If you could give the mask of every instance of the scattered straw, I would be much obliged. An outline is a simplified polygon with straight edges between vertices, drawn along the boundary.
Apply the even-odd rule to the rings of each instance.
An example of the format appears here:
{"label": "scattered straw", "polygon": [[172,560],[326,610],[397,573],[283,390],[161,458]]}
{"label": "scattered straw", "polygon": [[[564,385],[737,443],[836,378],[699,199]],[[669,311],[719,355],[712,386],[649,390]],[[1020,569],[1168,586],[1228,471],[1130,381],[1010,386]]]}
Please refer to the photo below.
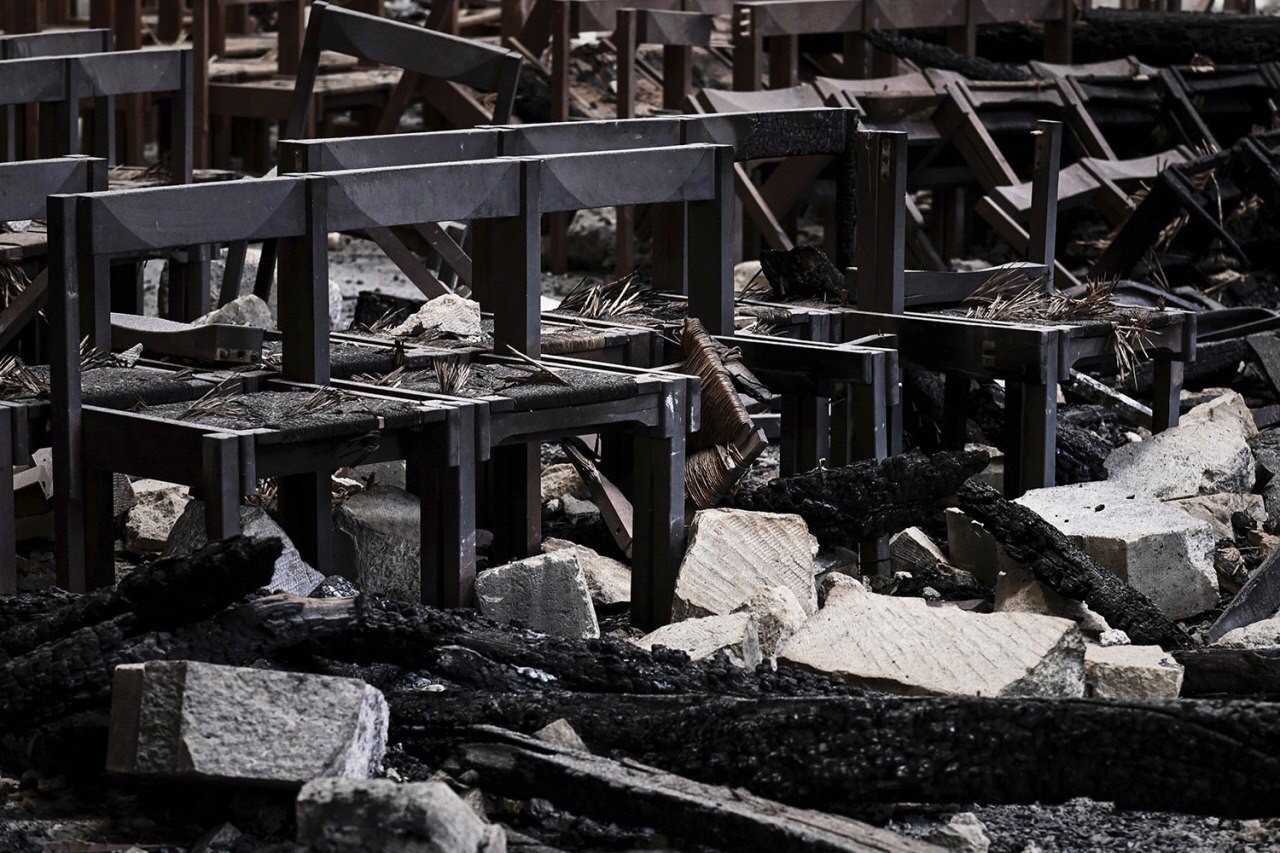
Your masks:
{"label": "scattered straw", "polygon": [[204,416],[212,416],[230,419],[243,419],[249,417],[249,409],[239,398],[244,394],[243,387],[236,378],[230,378],[220,383],[188,407],[177,419],[182,420]]}
{"label": "scattered straw", "polygon": [[467,361],[441,358],[433,362],[434,371],[442,394],[456,396],[461,395],[466,388],[471,378],[471,364]]}
{"label": "scattered straw", "polygon": [[9,400],[47,395],[49,391],[49,384],[25,364],[18,356],[10,354],[0,358],[0,399]]}

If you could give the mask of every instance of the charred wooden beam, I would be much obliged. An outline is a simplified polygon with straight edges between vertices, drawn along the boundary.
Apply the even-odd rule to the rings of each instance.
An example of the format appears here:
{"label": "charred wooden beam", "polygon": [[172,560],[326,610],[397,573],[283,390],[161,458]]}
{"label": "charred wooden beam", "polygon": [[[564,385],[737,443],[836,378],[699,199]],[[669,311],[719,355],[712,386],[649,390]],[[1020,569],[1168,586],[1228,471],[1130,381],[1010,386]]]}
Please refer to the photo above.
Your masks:
{"label": "charred wooden beam", "polygon": [[487,792],[509,797],[546,799],[572,812],[607,822],[656,828],[667,838],[686,844],[732,850],[763,849],[782,851],[843,851],[847,853],[921,853],[943,849],[854,820],[779,803],[741,790],[706,784],[633,762],[622,762],[560,747],[502,729],[483,727],[479,732],[488,742],[467,744],[462,749],[463,763],[479,772],[479,786]]}
{"label": "charred wooden beam", "polygon": [[1148,598],[1099,565],[1064,535],[1032,510],[1007,500],[990,486],[971,480],[962,485],[957,494],[959,508],[982,524],[1006,549],[1013,559],[1026,565],[1039,581],[1066,597],[1083,601],[1093,610],[1104,617],[1112,627],[1124,630],[1136,644],[1159,644],[1170,650],[1194,647],[1194,642],[1186,632],[1162,614]]}
{"label": "charred wooden beam", "polygon": [[630,758],[710,784],[744,787],[756,795],[807,808],[847,814],[870,802],[969,803],[1053,803],[1084,795],[1122,807],[1239,816],[1275,815],[1280,805],[1280,705],[1265,702],[1188,700],[1154,702],[864,696],[747,699],[721,696],[584,696],[571,694],[453,695],[447,692],[392,697],[394,736],[412,749],[435,747],[442,738],[456,738],[458,725],[485,723],[531,732],[561,717],[567,720],[595,753]]}
{"label": "charred wooden beam", "polygon": [[865,541],[921,523],[940,508],[944,499],[953,494],[963,481],[984,468],[989,461],[985,452],[959,451],[929,455],[907,454],[880,461],[868,460],[837,468],[821,468],[771,481],[762,486],[740,492],[731,499],[734,506],[745,509],[800,514],[813,532],[823,543],[844,544]]}

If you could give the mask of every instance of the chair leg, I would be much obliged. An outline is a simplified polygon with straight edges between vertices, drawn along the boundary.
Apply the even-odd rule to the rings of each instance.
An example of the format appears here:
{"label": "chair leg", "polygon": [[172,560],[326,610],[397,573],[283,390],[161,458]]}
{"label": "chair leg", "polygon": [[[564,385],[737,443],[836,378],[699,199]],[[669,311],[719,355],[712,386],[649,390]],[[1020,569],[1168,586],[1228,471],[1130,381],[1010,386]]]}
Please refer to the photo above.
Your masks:
{"label": "chair leg", "polygon": [[954,450],[963,449],[967,435],[969,390],[970,380],[966,375],[947,372],[944,376],[943,418],[941,442],[943,449]]}
{"label": "chair leg", "polygon": [[647,630],[669,623],[676,579],[685,544],[684,472],[685,458],[685,440],[683,432],[669,437],[638,436],[635,440],[637,486],[633,508],[633,536],[631,596],[631,621],[634,626]]}
{"label": "chair leg", "polygon": [[455,427],[457,452],[444,464],[433,464],[422,458],[409,460],[408,479],[410,489],[419,497],[421,506],[421,564],[420,575],[422,603],[439,607],[474,606],[474,583],[476,571],[476,460],[474,426],[469,412],[463,411]]}
{"label": "chair leg", "polygon": [[1153,364],[1154,372],[1152,411],[1152,430],[1157,433],[1178,425],[1180,417],[1180,398],[1185,366],[1185,362],[1168,359],[1156,359]]}
{"label": "chair leg", "polygon": [[871,459],[880,460],[886,459],[890,452],[890,427],[883,371],[877,371],[876,378],[873,382],[865,385],[847,386],[849,428],[846,434],[847,450],[839,464]]}
{"label": "chair leg", "polygon": [[282,526],[305,561],[316,570],[326,575],[333,573],[331,491],[330,474],[327,470],[278,477],[279,506]]}
{"label": "chair leg", "polygon": [[809,395],[784,394],[782,398],[781,428],[782,432],[782,445],[780,449],[780,471],[784,476],[810,470],[818,466],[821,460],[830,458],[830,419],[828,398]]}
{"label": "chair leg", "polygon": [[204,493],[206,534],[209,541],[217,541],[237,536],[241,530],[240,517],[240,439],[233,435],[211,435],[204,438],[202,450],[203,454],[202,484]]}
{"label": "chair leg", "polygon": [[1011,500],[1032,489],[1053,486],[1055,482],[1056,432],[1057,418],[1057,383],[1019,383],[1011,381],[1006,384],[1006,427],[1005,496]]}
{"label": "chair leg", "polygon": [[495,560],[504,561],[532,556],[541,550],[541,474],[540,445],[536,442],[495,448],[493,452],[494,484],[493,495],[494,516],[492,520],[494,537]]}
{"label": "chair leg", "polygon": [[84,531],[86,578],[86,588],[93,589],[111,585],[115,579],[113,476],[112,472],[86,467],[84,474]]}
{"label": "chair leg", "polygon": [[13,594],[17,592],[16,551],[16,510],[13,491],[14,480],[13,457],[13,430],[12,425],[15,414],[12,408],[0,405],[0,594]]}

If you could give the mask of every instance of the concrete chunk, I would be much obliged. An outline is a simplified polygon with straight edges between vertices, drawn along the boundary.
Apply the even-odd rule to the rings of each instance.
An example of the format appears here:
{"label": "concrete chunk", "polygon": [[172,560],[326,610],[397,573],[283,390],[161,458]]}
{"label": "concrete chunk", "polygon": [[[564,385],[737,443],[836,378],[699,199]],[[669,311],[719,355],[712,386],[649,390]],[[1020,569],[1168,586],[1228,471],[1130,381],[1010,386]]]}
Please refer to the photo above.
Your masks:
{"label": "concrete chunk", "polygon": [[785,587],[767,587],[758,591],[735,612],[750,614],[757,626],[761,655],[776,666],[776,656],[785,643],[806,621],[807,614],[793,593]]}
{"label": "concrete chunk", "polygon": [[[324,580],[324,576],[307,564],[282,528],[260,507],[240,506],[241,533],[252,538],[277,538],[282,541],[283,550],[276,562],[273,576],[267,589],[306,597]],[[204,519],[205,506],[203,501],[192,500],[174,526],[164,553],[165,557],[191,554],[208,543]]]}
{"label": "concrete chunk", "polygon": [[460,338],[476,337],[481,334],[481,311],[479,303],[451,293],[436,297],[423,304],[415,313],[387,333],[393,336],[417,336],[435,334],[448,335]]}
{"label": "concrete chunk", "polygon": [[138,480],[131,483],[135,501],[128,513],[125,528],[125,548],[135,553],[158,553],[163,551],[176,523],[191,500],[187,487],[154,480]]}
{"label": "concrete chunk", "polygon": [[318,853],[356,853],[360,851],[383,851],[387,853],[506,853],[506,837],[502,827],[485,823],[468,804],[443,782],[420,782],[400,784],[386,779],[350,780],[352,779],[315,779],[303,787],[296,801],[297,841]]}
{"label": "concrete chunk", "polygon": [[1213,563],[1214,540],[1208,523],[1195,518],[1181,510],[1109,481],[1033,490],[1018,499],[1079,545],[1088,555],[1148,597],[1166,615],[1174,619],[1188,618],[1216,605],[1218,585]]}
{"label": "concrete chunk", "polygon": [[950,563],[969,572],[986,586],[994,587],[1000,574],[1021,566],[1008,555],[1006,549],[985,528],[981,523],[968,517],[965,513],[956,508],[948,508],[944,513],[947,529]]}
{"label": "concrete chunk", "polygon": [[635,642],[642,648],[649,649],[659,645],[686,652],[692,660],[700,660],[726,650],[732,663],[753,670],[762,660],[758,630],[754,619],[747,613],[732,614],[688,619],[661,627]]}
{"label": "concrete chunk", "polygon": [[1164,500],[1224,492],[1249,493],[1255,481],[1255,463],[1248,441],[1258,433],[1251,416],[1239,395],[1233,393],[1196,407],[1183,418],[1179,426],[1158,434],[1146,440],[1119,447],[1110,454],[1105,462],[1110,482],[1124,488]]}
{"label": "concrete chunk", "polygon": [[360,680],[180,661],[154,661],[117,667],[113,689],[107,767],[109,771],[156,777],[212,780],[265,785],[300,785],[310,779],[324,776],[367,777],[378,771],[386,746],[389,711],[382,693]]}
{"label": "concrete chunk", "polygon": [[1211,645],[1219,647],[1243,649],[1252,648],[1280,647],[1280,615],[1239,627],[1226,633]]}
{"label": "concrete chunk", "polygon": [[1084,641],[1075,624],[1066,619],[1023,613],[973,614],[954,607],[931,607],[922,599],[879,596],[852,584],[830,588],[824,609],[814,616],[785,644],[778,658],[814,670],[831,673],[868,688],[908,694],[1002,696],[1082,696],[1084,689]]}
{"label": "concrete chunk", "polygon": [[338,565],[348,567],[353,580],[360,589],[414,602],[421,601],[421,504],[418,498],[401,488],[390,485],[374,485],[340,504],[334,512],[334,527],[341,535],[334,537]]}
{"label": "concrete chunk", "polygon": [[1175,506],[1192,516],[1206,522],[1211,526],[1212,534],[1215,540],[1234,538],[1235,534],[1231,519],[1234,512],[1243,512],[1255,521],[1260,527],[1268,518],[1262,495],[1251,494],[1219,493],[1169,501],[1170,505]]}
{"label": "concrete chunk", "polygon": [[476,593],[480,613],[500,621],[518,623],[536,631],[556,636],[587,639],[600,637],[599,626],[584,573],[574,553],[564,550],[525,559],[481,572],[476,579]]}
{"label": "concrete chunk", "polygon": [[1102,635],[1110,629],[1105,619],[1093,611],[1083,602],[1064,597],[1038,581],[1030,571],[1021,565],[1016,565],[1000,574],[995,586],[994,611],[999,612],[1023,612],[1054,616],[1074,620],[1086,634]]}
{"label": "concrete chunk", "polygon": [[1184,668],[1159,646],[1116,645],[1107,647],[1090,645],[1085,652],[1086,686],[1090,696],[1111,699],[1169,699],[1178,697],[1183,679]]}
{"label": "concrete chunk", "polygon": [[624,563],[603,555],[588,547],[562,539],[548,538],[541,544],[544,553],[571,549],[583,571],[594,604],[598,606],[630,601],[631,569]]}
{"label": "concrete chunk", "polygon": [[947,557],[925,532],[917,527],[911,527],[894,534],[890,539],[889,546],[892,572],[904,571],[913,573],[924,570],[935,570],[941,565],[948,565]]}
{"label": "concrete chunk", "polygon": [[728,613],[738,608],[763,587],[782,586],[790,589],[806,612],[811,614],[818,608],[814,580],[814,557],[817,553],[817,543],[801,516],[730,509],[710,509],[697,512],[690,529],[686,553],[678,572],[672,614],[673,620]]}

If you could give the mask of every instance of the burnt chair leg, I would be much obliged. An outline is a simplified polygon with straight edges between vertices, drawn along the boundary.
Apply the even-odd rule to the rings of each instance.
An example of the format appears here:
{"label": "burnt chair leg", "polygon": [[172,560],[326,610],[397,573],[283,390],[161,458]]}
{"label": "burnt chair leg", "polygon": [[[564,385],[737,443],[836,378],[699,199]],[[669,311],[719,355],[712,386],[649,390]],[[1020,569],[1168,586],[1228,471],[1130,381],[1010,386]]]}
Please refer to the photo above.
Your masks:
{"label": "burnt chair leg", "polygon": [[884,460],[890,453],[889,418],[884,370],[875,370],[870,384],[846,386],[846,394],[849,425],[845,457],[839,464],[844,464],[864,460]]}
{"label": "burnt chair leg", "polygon": [[13,451],[13,420],[17,415],[17,410],[8,406],[0,405],[0,594],[13,594],[17,592],[16,551],[16,511],[13,488],[14,484]]}
{"label": "burnt chair leg", "polygon": [[241,476],[240,467],[240,440],[238,436],[225,434],[204,436],[202,444],[202,486],[205,503],[205,522],[207,538],[211,542],[234,537],[240,533]]}
{"label": "burnt chair leg", "polygon": [[643,434],[635,436],[636,488],[633,501],[633,529],[631,603],[631,621],[634,626],[648,630],[669,623],[677,573],[685,549],[685,467],[686,403],[683,383],[669,390],[668,402],[665,408],[667,423],[654,434]]}
{"label": "burnt chair leg", "polygon": [[84,473],[84,540],[86,567],[86,585],[89,590],[111,585],[115,581],[114,560],[114,493],[112,472],[100,470],[86,466]]}
{"label": "burnt chair leg", "polygon": [[492,491],[494,550],[495,563],[528,557],[538,553],[541,545],[541,461],[540,444],[533,442],[495,448],[493,452],[494,487]]}
{"label": "burnt chair leg", "polygon": [[829,438],[831,426],[828,398],[810,395],[784,394],[782,398],[780,462],[780,473],[785,476],[816,468],[821,460],[830,458],[830,443]]}
{"label": "burnt chair leg", "polygon": [[209,312],[210,308],[210,254],[208,246],[190,246],[169,258],[169,295],[168,318],[179,321],[191,321]]}
{"label": "burnt chair leg", "polygon": [[970,380],[968,376],[947,371],[944,376],[943,421],[941,425],[941,444],[944,450],[962,450],[967,437],[968,409],[970,386]]}
{"label": "burnt chair leg", "polygon": [[279,507],[281,524],[305,561],[324,575],[333,574],[331,488],[331,476],[329,470],[282,476],[278,478]]}
{"label": "burnt chair leg", "polygon": [[1005,496],[1010,499],[1020,496],[1029,490],[1055,485],[1055,467],[1057,412],[1057,382],[1035,383],[1009,381],[1006,385],[1006,421]]}
{"label": "burnt chair leg", "polygon": [[1152,431],[1157,433],[1178,425],[1180,417],[1180,398],[1184,374],[1185,362],[1162,358],[1157,358],[1154,362],[1152,413]]}
{"label": "burnt chair leg", "polygon": [[468,406],[451,413],[447,428],[449,433],[443,458],[431,458],[440,452],[435,442],[424,442],[407,463],[408,487],[419,497],[421,506],[420,525],[421,559],[420,578],[422,603],[439,607],[474,606],[474,583],[476,571],[476,482],[477,456],[475,442],[474,408]]}

